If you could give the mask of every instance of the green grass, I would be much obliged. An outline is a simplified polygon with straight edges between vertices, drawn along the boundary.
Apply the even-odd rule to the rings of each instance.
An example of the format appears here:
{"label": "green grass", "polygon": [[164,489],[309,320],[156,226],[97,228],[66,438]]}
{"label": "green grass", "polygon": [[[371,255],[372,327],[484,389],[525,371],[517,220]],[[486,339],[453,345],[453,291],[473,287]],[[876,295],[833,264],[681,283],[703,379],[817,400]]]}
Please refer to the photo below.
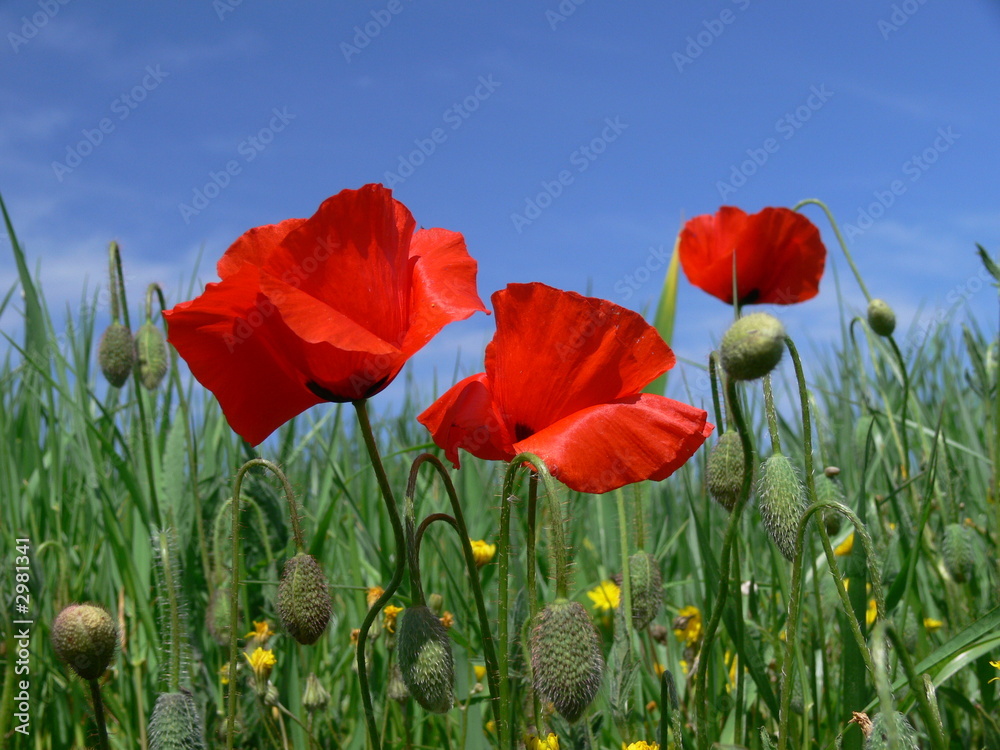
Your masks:
{"label": "green grass", "polygon": [[[0,555],[5,647],[0,745],[40,750],[97,746],[88,687],[57,661],[49,642],[49,625],[69,602],[98,601],[123,627],[123,646],[102,682],[112,748],[147,747],[146,726],[156,696],[174,682],[189,688],[204,718],[208,747],[223,747],[224,693],[218,673],[229,655],[209,626],[231,573],[228,498],[241,463],[258,454],[283,466],[297,494],[308,550],[320,561],[332,586],[334,616],[318,644],[304,648],[280,633],[270,642],[278,661],[272,676],[281,704],[310,727],[321,747],[366,748],[367,740],[351,636],[366,613],[365,589],[389,581],[394,561],[393,535],[349,405],[319,407],[287,425],[257,453],[233,435],[212,398],[172,360],[170,375],[157,391],[107,389],[96,367],[95,297],[57,328],[8,225],[22,284],[0,299],[0,310],[16,307],[24,322],[24,337],[9,341],[0,372]],[[998,367],[995,333],[969,321],[961,338],[942,325],[903,351],[910,384],[903,423],[903,374],[888,342],[845,320],[843,342],[810,358],[810,387],[815,465],[837,465],[845,503],[862,517],[871,535],[889,617],[916,671],[908,681],[897,648],[889,653],[892,698],[930,748],[930,726],[915,699],[927,674],[944,732],[954,747],[1000,747],[996,670],[988,662],[1000,658],[997,546]],[[685,667],[707,662],[708,738],[725,746],[762,747],[761,728],[773,740],[777,728],[792,567],[770,542],[751,503],[738,530],[735,590],[710,653],[698,654],[669,632],[681,608],[694,605],[707,617],[718,590],[720,555],[728,516],[703,489],[708,446],[670,480],[626,489],[628,554],[635,551],[639,534],[662,568],[665,607],[654,622],[667,636],[656,641],[648,631],[615,641],[612,616],[594,611],[586,592],[621,569],[622,549],[615,496],[563,495],[573,576],[569,594],[592,612],[609,663],[601,691],[587,715],[596,748],[620,748],[623,741],[654,740],[665,716],[657,665],[667,668],[675,681],[683,746],[694,749],[695,705]],[[420,563],[424,590],[440,594],[456,621],[449,631],[456,662],[456,709],[429,716],[411,699],[401,704],[386,699],[392,640],[377,619],[369,652],[376,716],[387,747],[489,748],[487,690],[474,691],[473,666],[485,663],[475,610],[456,535],[438,523],[427,534]],[[880,711],[875,678],[860,661],[813,523],[806,531],[801,612],[789,734],[790,747],[860,747],[860,733],[849,722],[852,710]],[[282,564],[294,551],[287,509],[275,478],[254,469],[244,484],[239,636],[265,618],[278,630],[274,599]],[[514,507],[511,581],[514,691],[523,733],[533,720],[523,633],[527,630],[525,501]],[[455,480],[472,537],[497,540],[502,467],[468,457]],[[413,417],[422,407],[412,387],[402,408],[375,425],[391,483],[400,499],[412,459],[429,448],[429,438]],[[285,713],[277,724],[253,697],[243,666],[237,747],[273,748],[272,737],[287,737],[288,747],[308,748],[305,732]],[[30,539],[30,675],[15,678],[14,561],[16,539]],[[802,422],[790,365],[775,380],[782,448],[802,472]],[[154,547],[161,532],[170,538],[185,647],[181,668],[170,668],[168,592]],[[956,582],[941,560],[944,527],[965,522],[974,530],[975,568],[967,583]],[[759,383],[744,390],[758,461],[771,454]],[[449,511],[443,487],[427,473],[417,485],[417,515]],[[539,604],[556,596],[544,529],[535,552]],[[30,735],[15,734],[12,707],[17,679],[30,680]],[[309,718],[300,701],[310,671],[332,696],[328,708]],[[557,716],[549,719],[564,748],[585,746],[585,723],[570,727]],[[496,563],[480,571],[494,630],[498,616]],[[836,563],[855,581],[866,580],[860,541]],[[868,597],[861,585],[849,587],[863,624]],[[845,523],[831,542],[842,543],[850,531]],[[944,623],[936,630],[923,627],[925,617]],[[408,604],[406,583],[394,603]],[[730,681],[731,654],[741,667]]]}

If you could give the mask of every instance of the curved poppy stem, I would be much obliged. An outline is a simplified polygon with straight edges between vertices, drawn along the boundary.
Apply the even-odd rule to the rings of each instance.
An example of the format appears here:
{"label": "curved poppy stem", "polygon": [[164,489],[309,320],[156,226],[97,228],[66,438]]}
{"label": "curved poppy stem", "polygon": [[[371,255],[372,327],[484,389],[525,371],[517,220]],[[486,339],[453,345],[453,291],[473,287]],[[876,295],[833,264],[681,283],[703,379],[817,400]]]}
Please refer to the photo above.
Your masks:
{"label": "curved poppy stem", "polygon": [[743,480],[739,496],[731,511],[723,543],[719,568],[721,572],[719,590],[711,616],[706,626],[698,658],[699,664],[695,678],[698,747],[705,750],[709,747],[707,710],[708,700],[706,689],[708,658],[721,618],[729,590],[732,550],[737,534],[740,520],[751,491],[753,468],[753,447],[736,392],[735,380],[726,379],[726,393],[732,419],[741,438],[744,460]]}
{"label": "curved poppy stem", "polygon": [[415,494],[417,472],[424,463],[429,464],[439,475],[442,479],[451,504],[453,515],[450,520],[459,535],[476,604],[487,671],[487,677],[491,698],[491,706],[495,721],[499,727],[501,718],[500,708],[499,671],[495,646],[490,628],[491,624],[485,603],[478,571],[463,513],[455,487],[446,469],[439,459],[432,454],[424,453],[417,457],[411,466],[407,489],[407,496]]}
{"label": "curved poppy stem", "polygon": [[[723,433],[728,428],[728,424],[723,421],[723,414],[721,408],[719,389],[719,353],[716,351],[712,351],[709,356],[709,375],[711,387],[713,406],[716,424],[722,426]],[[726,418],[728,419],[728,407]]]}
{"label": "curved poppy stem", "polygon": [[849,265],[858,283],[861,290],[865,296],[867,302],[871,302],[872,298],[854,261],[832,213],[825,203],[817,199],[806,199],[799,202],[792,207],[792,211],[797,211],[804,206],[811,204],[818,206],[823,210],[834,231],[835,235]]}
{"label": "curved poppy stem", "polygon": [[396,565],[393,575],[382,594],[370,608],[360,627],[357,648],[357,660],[359,680],[370,742],[374,750],[380,750],[381,746],[373,708],[365,657],[365,649],[368,632],[376,617],[398,588],[405,573],[406,561],[406,542],[396,503],[376,444],[367,409],[367,399],[361,399],[351,402],[356,411],[360,428],[380,489],[393,531],[396,550]]}

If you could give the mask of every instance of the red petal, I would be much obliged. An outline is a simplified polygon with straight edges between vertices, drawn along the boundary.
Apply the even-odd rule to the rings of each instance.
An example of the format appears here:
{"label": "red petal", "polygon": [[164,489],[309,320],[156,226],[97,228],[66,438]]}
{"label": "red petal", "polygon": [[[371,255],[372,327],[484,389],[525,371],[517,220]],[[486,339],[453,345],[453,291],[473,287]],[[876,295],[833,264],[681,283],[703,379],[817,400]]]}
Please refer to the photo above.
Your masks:
{"label": "red petal", "polygon": [[402,348],[406,358],[421,348],[448,323],[467,318],[477,311],[488,312],[478,294],[476,287],[477,262],[468,255],[464,238],[460,233],[436,228],[415,232],[410,247],[410,258],[414,260],[410,323]]}
{"label": "red petal", "polygon": [[[694,217],[685,224],[680,236],[679,259],[687,277],[692,284],[728,303],[732,303],[733,252],[740,243],[747,220],[747,214],[737,207],[724,206],[714,215],[708,214]],[[744,292],[754,288],[757,282],[753,275],[754,265],[744,253],[740,253],[739,260],[747,265],[738,270],[740,299],[745,296]]]}
{"label": "red petal", "polygon": [[544,460],[556,478],[575,491],[600,494],[638,481],[665,479],[687,461],[715,429],[708,423],[706,411],[660,396],[644,394],[613,403],[597,405],[580,411],[513,445],[514,450],[532,452]]}
{"label": "red petal", "polygon": [[803,215],[784,208],[766,208],[749,218],[740,248],[754,248],[759,260],[757,265],[766,270],[759,282],[760,295],[755,301],[759,303],[788,304],[804,301],[816,296],[824,269],[826,253],[818,228]]}
{"label": "red petal", "polygon": [[636,313],[609,302],[558,290],[538,283],[512,284],[492,297],[498,330],[486,353],[486,371],[493,386],[494,398],[512,433],[521,439],[585,408],[638,394],[648,383],[672,367],[676,358],[654,328]]}
{"label": "red petal", "polygon": [[243,265],[248,264],[259,268],[263,266],[269,255],[289,233],[303,224],[306,219],[288,219],[278,224],[255,227],[247,231],[230,246],[217,264],[217,272],[222,280],[240,270]]}
{"label": "red petal", "polygon": [[322,400],[305,388],[304,379],[289,357],[287,347],[296,337],[283,323],[266,298],[258,292],[258,270],[250,265],[245,266],[222,282],[209,284],[203,294],[194,300],[182,303],[164,314],[168,324],[168,339],[188,363],[195,377],[216,396],[231,427],[251,444],[257,445],[282,424]]}
{"label": "red petal", "polygon": [[436,444],[444,450],[448,458],[457,469],[459,465],[458,449],[461,448],[480,458],[488,460],[503,460],[512,458],[516,454],[510,450],[510,440],[493,400],[489,380],[484,372],[462,380],[451,388],[422,413],[417,418],[431,433]]}

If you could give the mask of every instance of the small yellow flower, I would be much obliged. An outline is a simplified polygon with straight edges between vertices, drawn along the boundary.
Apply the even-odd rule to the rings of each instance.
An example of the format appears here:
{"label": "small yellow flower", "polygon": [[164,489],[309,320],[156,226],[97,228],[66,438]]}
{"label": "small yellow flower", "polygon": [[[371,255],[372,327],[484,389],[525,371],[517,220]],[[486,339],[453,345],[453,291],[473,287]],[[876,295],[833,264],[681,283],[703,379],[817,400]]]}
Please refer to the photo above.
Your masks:
{"label": "small yellow flower", "polygon": [[726,651],[724,656],[724,660],[729,666],[728,679],[726,687],[727,692],[731,692],[736,685],[738,665],[738,655],[730,652]]}
{"label": "small yellow flower", "polygon": [[351,644],[356,647],[358,643],[360,636],[360,628],[356,628],[351,630],[350,637]]}
{"label": "small yellow flower", "polygon": [[222,685],[228,685],[230,681],[229,676],[229,670],[230,666],[229,661],[219,668],[218,673]]}
{"label": "small yellow flower", "polygon": [[874,623],[878,614],[875,598],[869,599],[866,615],[866,622],[868,627],[871,627]]}
{"label": "small yellow flower", "polygon": [[622,750],[659,750],[660,747],[658,743],[649,743],[643,740],[629,744],[622,743]]}
{"label": "small yellow flower", "polygon": [[270,674],[276,663],[276,659],[272,651],[257,647],[251,655],[244,654],[249,663],[254,675],[254,686],[255,690],[260,697],[266,697]]}
{"label": "small yellow flower", "polygon": [[470,540],[473,556],[476,565],[480,568],[491,562],[496,552],[497,548],[495,544],[490,544],[483,540]]}
{"label": "small yellow flower", "polygon": [[690,667],[687,661],[682,659],[679,663],[682,671],[685,676],[688,675]]}
{"label": "small yellow flower", "polygon": [[397,616],[402,612],[404,608],[392,605],[387,605],[383,611],[384,620],[383,625],[386,631],[390,633],[395,633],[395,627]]}
{"label": "small yellow flower", "polygon": [[261,622],[253,621],[254,629],[244,637],[248,639],[247,648],[251,653],[255,647],[266,647],[268,641],[276,633],[271,629],[267,619]]}
{"label": "small yellow flower", "polygon": [[526,750],[559,750],[559,741],[558,736],[553,733],[549,733],[549,735],[543,740],[533,735],[528,736],[526,740]]}
{"label": "small yellow flower", "polygon": [[454,615],[449,611],[445,610],[442,614],[440,618],[441,624],[447,629],[451,628],[455,621]]}
{"label": "small yellow flower", "polygon": [[369,609],[373,606],[378,599],[384,594],[384,589],[380,586],[374,586],[367,589],[366,594],[366,602]]}
{"label": "small yellow flower", "polygon": [[481,682],[486,675],[487,671],[486,667],[482,665],[474,665],[473,667],[476,681]]}
{"label": "small yellow flower", "polygon": [[[1000,670],[1000,661],[989,661],[989,665],[999,670]],[[1000,680],[1000,676],[991,679],[987,682],[990,683]]]}
{"label": "small yellow flower", "polygon": [[849,536],[845,538],[845,540],[835,547],[834,552],[835,556],[845,556],[850,555],[853,550],[854,536],[854,532],[851,532]]}
{"label": "small yellow flower", "polygon": [[658,706],[657,701],[651,700],[646,704],[646,708],[647,712],[653,712],[657,710]]}
{"label": "small yellow flower", "polygon": [[939,629],[944,625],[943,621],[937,619],[931,618],[924,618],[923,622],[925,629],[929,632],[933,632]]}
{"label": "small yellow flower", "polygon": [[496,724],[494,720],[490,720],[486,722],[485,727],[486,732],[492,734],[496,732]]}
{"label": "small yellow flower", "polygon": [[657,677],[661,677],[666,670],[666,667],[658,662],[654,662],[654,671]]}
{"label": "small yellow flower", "polygon": [[694,606],[688,606],[681,609],[678,614],[673,623],[673,628],[674,634],[678,641],[683,641],[686,647],[691,647],[699,641],[702,633],[702,617],[699,609]]}
{"label": "small yellow flower", "polygon": [[617,584],[610,580],[605,580],[593,589],[587,592],[587,596],[591,599],[594,609],[598,611],[605,612],[615,609],[620,605],[620,589]]}

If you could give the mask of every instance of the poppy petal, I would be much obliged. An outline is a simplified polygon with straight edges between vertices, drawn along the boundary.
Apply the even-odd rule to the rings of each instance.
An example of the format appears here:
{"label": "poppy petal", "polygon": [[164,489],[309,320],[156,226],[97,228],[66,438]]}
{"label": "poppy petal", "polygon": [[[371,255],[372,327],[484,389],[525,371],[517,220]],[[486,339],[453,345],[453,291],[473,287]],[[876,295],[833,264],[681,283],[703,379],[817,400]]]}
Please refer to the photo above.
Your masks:
{"label": "poppy petal", "polygon": [[675,357],[658,332],[636,313],[607,301],[566,292],[538,283],[509,285],[492,296],[498,330],[486,353],[486,369],[498,404],[517,440],[587,407],[638,394],[648,383],[674,366]]}
{"label": "poppy petal", "polygon": [[296,339],[264,296],[259,293],[258,270],[251,265],[246,265],[222,282],[208,284],[203,294],[194,300],[180,304],[163,314],[168,323],[168,339],[186,361],[196,379],[215,394],[231,427],[249,443],[257,445],[283,423],[322,400],[305,387],[303,377],[294,366],[288,351],[288,344]]}
{"label": "poppy petal", "polygon": [[665,479],[684,464],[704,442],[714,428],[707,420],[706,411],[661,396],[643,394],[615,402],[593,406],[571,415],[514,444],[514,450],[532,452],[544,460],[557,479],[576,491],[599,494],[639,481]]}
{"label": "poppy petal", "polygon": [[248,264],[259,268],[263,266],[269,256],[287,235],[304,223],[306,219],[288,219],[277,224],[255,227],[247,231],[229,247],[217,264],[217,272],[221,279],[225,279],[239,270],[243,265]]}
{"label": "poppy petal", "polygon": [[503,460],[512,458],[515,454],[510,451],[504,423],[497,411],[486,373],[481,373],[462,380],[450,389],[418,416],[417,420],[429,430],[436,444],[444,449],[446,456],[457,469],[460,465],[458,451],[459,447],[484,460]]}
{"label": "poppy petal", "polygon": [[809,300],[817,295],[825,264],[826,250],[821,240],[818,228],[805,216],[785,208],[766,208],[748,218],[738,254],[751,255],[756,247],[759,257],[762,248],[771,248],[764,262],[757,260],[756,266],[767,271],[758,280],[759,296],[756,303],[789,304]]}
{"label": "poppy petal", "polygon": [[[708,214],[695,217],[687,222],[681,232],[678,255],[686,276],[692,284],[732,305],[733,252],[740,244],[747,223],[747,213],[736,207],[722,206],[716,214]],[[737,276],[739,284],[738,293],[742,300],[759,283],[755,277],[756,267],[744,253],[738,253],[738,260],[746,261],[745,266],[738,269]]]}
{"label": "poppy petal", "polygon": [[460,233],[438,228],[416,231],[410,244],[410,258],[414,260],[410,326],[401,348],[407,357],[421,348],[448,323],[467,318],[477,311],[489,313],[476,290],[477,262],[469,256],[464,238]]}

